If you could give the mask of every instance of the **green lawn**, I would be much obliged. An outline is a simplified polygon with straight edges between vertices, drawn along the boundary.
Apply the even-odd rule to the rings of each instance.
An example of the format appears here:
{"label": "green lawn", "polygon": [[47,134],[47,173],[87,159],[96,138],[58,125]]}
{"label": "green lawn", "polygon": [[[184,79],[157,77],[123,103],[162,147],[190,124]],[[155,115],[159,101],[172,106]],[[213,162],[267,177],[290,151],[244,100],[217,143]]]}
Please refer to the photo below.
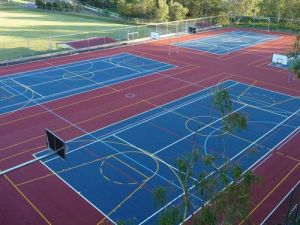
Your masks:
{"label": "green lawn", "polygon": [[[0,60],[10,59],[28,56],[55,49],[56,47],[56,43],[62,41],[83,39],[88,38],[102,36],[111,36],[111,32],[107,33],[103,31],[105,30],[129,26],[104,18],[92,17],[77,15],[65,14],[61,12],[53,12],[39,11],[20,8],[13,6],[0,6]],[[81,35],[79,33],[89,32]]]}

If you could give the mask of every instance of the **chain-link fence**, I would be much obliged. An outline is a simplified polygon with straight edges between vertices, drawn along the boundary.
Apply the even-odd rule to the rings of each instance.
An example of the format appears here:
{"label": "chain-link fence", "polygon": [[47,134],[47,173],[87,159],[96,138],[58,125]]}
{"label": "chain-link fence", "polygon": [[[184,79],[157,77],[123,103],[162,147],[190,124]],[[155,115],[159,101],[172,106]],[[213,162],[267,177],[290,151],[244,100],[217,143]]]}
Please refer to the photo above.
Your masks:
{"label": "chain-link fence", "polygon": [[296,225],[300,224],[300,180],[290,191],[281,201],[261,224],[262,225],[268,225],[272,224],[277,225]]}
{"label": "chain-link fence", "polygon": [[247,27],[261,29],[273,31],[280,31],[285,32],[300,33],[300,19],[287,19],[283,18],[265,17],[260,17],[240,16],[230,16],[230,21],[232,26]]}
{"label": "chain-link fence", "polygon": [[[112,29],[90,32],[56,36],[49,37],[44,39],[33,39],[24,41],[0,43],[0,61],[19,60],[28,57],[33,57],[48,53],[60,53],[69,54],[79,51],[88,51],[97,48],[112,46],[116,46],[132,42],[149,40],[152,32],[158,32],[162,38],[165,35],[175,35],[179,33],[187,33],[189,26],[199,26],[199,29],[207,30],[221,26],[225,18],[221,16],[217,16],[215,17],[208,17],[171,22],[157,23],[153,23],[145,25],[133,26],[129,26],[124,28]],[[81,48],[73,48],[67,43],[76,41],[80,42]],[[100,38],[101,40],[96,46],[95,44],[95,38]]]}
{"label": "chain-link fence", "polygon": [[[14,42],[8,42],[0,43],[0,63],[2,64],[9,63],[9,61],[14,60],[18,61],[25,58],[34,58],[47,53],[48,58],[58,53],[61,54],[71,54],[80,51],[88,51],[97,48],[101,48],[111,46],[116,46],[132,42],[131,43],[150,40],[151,32],[156,32],[160,34],[161,37],[166,36],[187,33],[190,26],[196,27],[198,31],[212,29],[224,26],[228,27],[232,26],[260,28],[260,29],[269,30],[293,32],[300,33],[300,20],[288,19],[277,19],[265,17],[257,17],[233,16],[229,17],[225,15],[223,16],[218,16],[193,19],[160,23],[150,23],[146,25],[130,26],[124,28],[112,29],[91,32],[87,32],[67,35],[55,36],[42,39],[32,39],[24,41]],[[80,41],[82,47],[74,49],[67,43],[76,41]],[[95,46],[95,38],[100,38],[101,40]]]}

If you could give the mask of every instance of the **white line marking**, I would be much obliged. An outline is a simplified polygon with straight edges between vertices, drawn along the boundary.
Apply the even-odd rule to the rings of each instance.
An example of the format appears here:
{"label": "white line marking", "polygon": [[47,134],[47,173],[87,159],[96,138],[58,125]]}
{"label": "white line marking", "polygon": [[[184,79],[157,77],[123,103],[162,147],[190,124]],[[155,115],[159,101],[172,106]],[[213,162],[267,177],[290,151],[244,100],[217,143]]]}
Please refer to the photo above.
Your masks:
{"label": "white line marking", "polygon": [[[17,81],[12,78],[9,80],[11,80],[18,85],[25,88],[25,89],[30,91],[35,94],[41,97],[41,98],[45,97],[39,93],[35,91],[29,87]],[[21,93],[16,90],[15,91],[19,93]]]}
{"label": "white line marking", "polygon": [[300,179],[293,187],[281,200],[276,206],[266,217],[260,224],[260,225],[264,225],[266,222],[279,207],[289,196],[297,187],[299,184],[300,186]]}
{"label": "white line marking", "polygon": [[[122,127],[119,129],[104,135],[103,135],[101,139],[103,139],[114,134],[116,134],[122,132],[135,126],[137,126],[143,123],[160,116],[168,113],[169,112],[164,110],[164,111],[145,118],[139,121],[126,126]],[[92,134],[98,132],[107,128],[130,120],[136,117],[141,116],[152,111],[159,109],[156,107],[141,113],[117,122],[104,127],[94,131],[90,133]],[[169,110],[175,110],[202,99],[207,97],[213,94],[214,93],[210,92],[209,93],[199,96],[188,101],[185,101],[182,103],[170,108]],[[160,106],[161,107],[165,106],[170,105],[178,101],[179,102],[194,95],[200,94],[200,93],[215,87],[215,85],[214,85],[201,90],[196,93],[193,93],[189,95],[187,95],[183,97],[169,102]],[[68,140],[68,142],[71,142],[82,137],[87,136],[85,135],[80,135],[82,136],[78,136],[75,138]],[[232,84],[225,88],[231,87],[237,85],[237,83],[233,83],[235,84]],[[227,82],[228,81],[221,83],[223,84]]]}
{"label": "white line marking", "polygon": [[[153,153],[153,154],[157,155],[156,154],[170,147],[175,144],[176,144],[181,141],[187,138],[204,129],[211,126],[213,124],[217,122],[222,120],[223,118],[220,117],[220,118],[208,124],[203,127],[202,127],[196,131],[185,136],[170,144]],[[248,106],[245,105],[233,111],[225,116],[225,117],[244,108]]]}
{"label": "white line marking", "polygon": [[[70,91],[68,91],[62,92],[44,97],[42,104],[43,104],[59,100],[63,99],[80,94],[81,94],[93,91],[98,89],[101,88],[109,87],[110,86],[115,85],[129,81],[152,75],[161,73],[162,72],[167,71],[171,69],[176,68],[176,65],[175,67],[167,68],[164,70],[160,70],[159,72],[151,71],[152,73],[145,74],[141,76],[135,76],[129,79],[123,80],[110,84],[105,85],[100,87],[98,85],[94,84],[86,86],[82,88],[73,89]],[[69,94],[66,96],[61,97],[50,100],[45,100],[48,98],[52,98],[56,96],[61,95],[65,93],[71,93],[82,89],[86,89],[87,88],[89,88],[88,90],[84,91],[82,91],[79,93]],[[16,109],[11,111],[0,113],[0,115],[8,113],[11,113],[28,108],[33,106],[34,105],[29,105],[31,106],[23,107],[20,109]],[[23,102],[19,102],[21,103],[11,104],[9,107],[25,103]],[[4,107],[0,107],[0,110],[8,107],[6,106]],[[121,77],[120,79],[124,78],[125,77]],[[96,88],[91,88],[88,87],[94,87]],[[172,64],[168,64],[171,65],[172,67]],[[119,79],[114,79],[117,80]],[[40,99],[35,99],[38,100]]]}
{"label": "white line marking", "polygon": [[102,211],[86,198],[82,195],[80,191],[78,191],[75,189],[74,189],[72,185],[71,185],[65,180],[61,177],[53,170],[42,161],[39,161],[47,168],[64,183],[72,190],[88,203],[98,211],[111,222],[115,225],[117,225],[117,223],[115,222],[108,216]]}

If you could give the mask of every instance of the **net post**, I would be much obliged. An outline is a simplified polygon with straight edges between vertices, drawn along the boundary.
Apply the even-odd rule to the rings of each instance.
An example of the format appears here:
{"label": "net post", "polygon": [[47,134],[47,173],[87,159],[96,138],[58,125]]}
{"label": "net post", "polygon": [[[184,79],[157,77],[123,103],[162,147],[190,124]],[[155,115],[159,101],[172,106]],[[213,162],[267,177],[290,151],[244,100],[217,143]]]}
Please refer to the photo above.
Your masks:
{"label": "net post", "polygon": [[167,30],[167,34],[169,34],[169,27],[168,23],[170,22],[166,22]]}
{"label": "net post", "polygon": [[187,33],[188,31],[188,26],[187,21],[186,19],[185,24],[186,29],[185,29]]}

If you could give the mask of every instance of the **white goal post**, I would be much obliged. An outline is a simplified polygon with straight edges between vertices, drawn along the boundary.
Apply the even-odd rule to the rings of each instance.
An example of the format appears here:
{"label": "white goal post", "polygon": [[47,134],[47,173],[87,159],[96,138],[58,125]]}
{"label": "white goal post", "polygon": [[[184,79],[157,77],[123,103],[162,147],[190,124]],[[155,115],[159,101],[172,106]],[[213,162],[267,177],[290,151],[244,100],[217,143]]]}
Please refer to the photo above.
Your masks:
{"label": "white goal post", "polygon": [[151,39],[158,40],[160,38],[160,34],[157,32],[151,32]]}

